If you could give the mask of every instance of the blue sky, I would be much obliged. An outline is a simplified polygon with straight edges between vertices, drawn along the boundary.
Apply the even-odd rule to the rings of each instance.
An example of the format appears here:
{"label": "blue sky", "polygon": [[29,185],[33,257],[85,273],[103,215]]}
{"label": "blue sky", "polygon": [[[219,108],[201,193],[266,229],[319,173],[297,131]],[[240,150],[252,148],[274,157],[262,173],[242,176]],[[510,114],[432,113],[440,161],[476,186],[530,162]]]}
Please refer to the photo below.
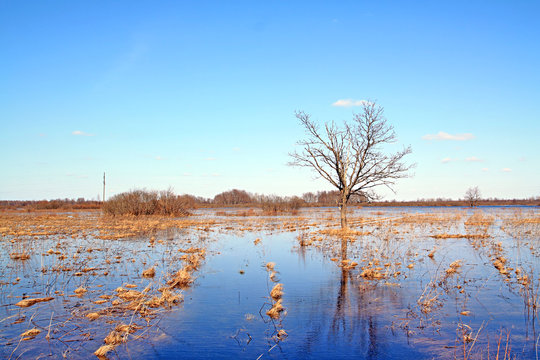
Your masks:
{"label": "blue sky", "polygon": [[540,3],[536,1],[337,2],[103,1],[1,1],[0,6],[0,153],[0,199],[96,198],[100,192],[102,173],[107,172],[109,195],[135,188],[162,189],[173,187],[176,192],[210,197],[235,187],[258,193],[289,195],[332,188],[308,170],[286,166],[296,141],[304,134],[293,113],[302,109],[321,122],[349,120],[355,110],[354,101],[372,99],[385,108],[386,117],[396,130],[399,146],[411,144],[413,151],[407,162],[417,163],[413,177],[399,181],[394,194],[382,188],[380,192],[386,199],[461,198],[468,187],[478,185],[484,197],[517,198],[540,196],[540,152],[537,139],[540,132]]}

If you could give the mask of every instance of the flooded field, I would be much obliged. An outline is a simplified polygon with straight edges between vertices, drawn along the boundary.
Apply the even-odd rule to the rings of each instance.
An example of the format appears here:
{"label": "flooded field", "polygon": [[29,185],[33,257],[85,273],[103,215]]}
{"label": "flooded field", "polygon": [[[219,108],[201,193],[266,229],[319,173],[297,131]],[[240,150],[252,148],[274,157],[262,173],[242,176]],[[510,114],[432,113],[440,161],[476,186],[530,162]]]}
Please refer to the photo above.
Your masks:
{"label": "flooded field", "polygon": [[293,359],[351,357],[365,359],[432,359],[535,359],[539,357],[538,307],[540,303],[540,210],[532,207],[491,207],[478,209],[458,208],[358,208],[349,214],[350,231],[340,231],[338,209],[304,209],[293,215],[265,216],[253,209],[200,210],[188,218],[107,218],[96,212],[48,213],[0,212],[0,358],[95,359],[243,358],[252,359],[283,358]]}

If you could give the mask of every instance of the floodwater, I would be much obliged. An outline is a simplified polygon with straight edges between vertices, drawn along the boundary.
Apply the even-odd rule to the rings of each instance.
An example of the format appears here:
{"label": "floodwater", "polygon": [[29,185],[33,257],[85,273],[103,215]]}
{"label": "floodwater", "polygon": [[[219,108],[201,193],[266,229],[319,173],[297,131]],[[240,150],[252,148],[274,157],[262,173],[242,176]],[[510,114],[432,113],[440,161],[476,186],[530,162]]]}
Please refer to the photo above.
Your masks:
{"label": "floodwater", "polygon": [[[135,284],[140,291],[150,282],[160,284],[178,268],[182,260],[178,250],[192,246],[206,249],[204,261],[193,273],[194,282],[180,290],[184,301],[148,317],[123,313],[121,321],[139,324],[139,329],[107,355],[111,359],[237,358],[254,359],[350,358],[367,359],[497,358],[537,358],[539,349],[538,306],[540,299],[540,213],[537,208],[506,208],[490,207],[479,210],[438,208],[360,208],[350,214],[351,228],[356,232],[345,236],[329,231],[337,226],[339,217],[335,209],[304,210],[296,216],[234,216],[238,209],[228,211],[204,210],[196,214],[197,226],[156,231],[151,234],[118,239],[95,239],[91,232],[62,241],[51,235],[24,240],[24,246],[11,242],[13,236],[3,235],[0,263],[5,284],[0,287],[0,356],[6,358],[96,358],[93,353],[117,322],[113,311],[91,322],[83,314],[100,309],[92,301],[124,284]],[[44,271],[59,264],[58,256],[45,255],[50,248],[58,248],[71,259],[75,253],[81,255],[68,264],[80,273]],[[279,296],[283,311],[273,318],[266,314],[276,302],[270,292],[277,283],[282,285],[283,294]],[[54,300],[21,309],[13,304],[25,297],[53,296]],[[14,246],[24,247],[32,255],[26,260],[12,260]],[[43,333],[22,342],[19,334],[31,328],[41,329]],[[141,277],[141,271],[152,265],[156,267],[156,278],[149,280]],[[84,296],[74,296],[72,291],[82,286],[89,290]],[[149,236],[156,237],[156,245],[148,246]]]}

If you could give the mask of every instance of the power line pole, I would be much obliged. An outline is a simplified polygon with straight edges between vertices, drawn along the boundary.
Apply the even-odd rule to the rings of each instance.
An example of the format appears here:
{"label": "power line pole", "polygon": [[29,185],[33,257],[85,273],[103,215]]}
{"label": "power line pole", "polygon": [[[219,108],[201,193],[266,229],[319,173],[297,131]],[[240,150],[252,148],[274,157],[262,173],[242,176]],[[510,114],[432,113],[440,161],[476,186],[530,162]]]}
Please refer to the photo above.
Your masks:
{"label": "power line pole", "polygon": [[104,171],[103,178],[103,196],[102,201],[105,202],[105,192],[106,180],[105,173]]}

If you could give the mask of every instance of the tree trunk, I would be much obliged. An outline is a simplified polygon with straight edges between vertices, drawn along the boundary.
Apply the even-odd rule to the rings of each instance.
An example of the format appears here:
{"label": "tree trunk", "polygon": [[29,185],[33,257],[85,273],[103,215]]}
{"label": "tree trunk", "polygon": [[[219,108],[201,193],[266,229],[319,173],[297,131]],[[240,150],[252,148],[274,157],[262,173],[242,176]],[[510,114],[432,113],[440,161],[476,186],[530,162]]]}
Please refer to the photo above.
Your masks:
{"label": "tree trunk", "polygon": [[341,259],[342,261],[348,259],[348,241],[344,236],[341,240]]}
{"label": "tree trunk", "polygon": [[342,202],[340,205],[340,213],[341,223],[341,227],[343,230],[348,229],[347,216],[346,212],[347,210],[347,204],[346,202]]}
{"label": "tree trunk", "polygon": [[348,229],[348,227],[346,215],[346,205],[342,205],[340,209],[341,227],[343,229]]}

